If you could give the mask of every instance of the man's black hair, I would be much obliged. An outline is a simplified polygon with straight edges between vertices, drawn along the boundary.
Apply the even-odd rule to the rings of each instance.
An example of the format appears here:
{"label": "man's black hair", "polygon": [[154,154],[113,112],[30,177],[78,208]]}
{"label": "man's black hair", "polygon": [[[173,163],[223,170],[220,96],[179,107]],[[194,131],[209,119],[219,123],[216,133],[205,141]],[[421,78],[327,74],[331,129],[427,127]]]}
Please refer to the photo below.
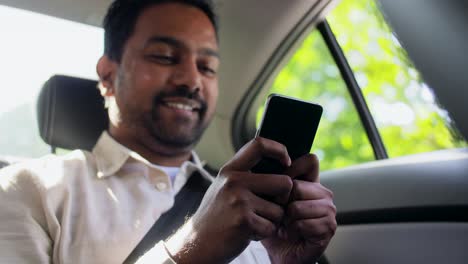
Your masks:
{"label": "man's black hair", "polygon": [[114,61],[120,62],[121,60],[125,44],[131,36],[134,30],[137,20],[143,11],[152,6],[165,3],[180,3],[195,7],[204,12],[213,25],[217,36],[218,32],[217,18],[213,8],[213,3],[209,0],[115,0],[110,6],[103,22],[103,26],[105,31],[104,48],[104,54]]}

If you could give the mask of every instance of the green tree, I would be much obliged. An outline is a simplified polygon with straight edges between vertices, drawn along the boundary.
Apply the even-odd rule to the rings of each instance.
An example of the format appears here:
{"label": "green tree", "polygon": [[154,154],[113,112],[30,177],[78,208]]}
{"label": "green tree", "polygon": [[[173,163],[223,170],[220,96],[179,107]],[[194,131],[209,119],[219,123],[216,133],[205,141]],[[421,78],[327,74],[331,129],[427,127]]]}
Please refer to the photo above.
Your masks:
{"label": "green tree", "polygon": [[[467,146],[466,141],[459,136],[447,112],[439,106],[431,90],[424,82],[420,74],[414,67],[373,0],[341,1],[341,3],[327,18],[352,68],[374,117],[390,157],[394,157],[442,149]],[[321,165],[324,170],[344,167],[373,159],[373,153],[359,118],[333,59],[317,30],[313,30],[277,77],[270,91],[319,103],[324,106],[324,113],[312,151],[318,154],[321,159]],[[264,108],[260,108],[257,116],[259,121]]]}

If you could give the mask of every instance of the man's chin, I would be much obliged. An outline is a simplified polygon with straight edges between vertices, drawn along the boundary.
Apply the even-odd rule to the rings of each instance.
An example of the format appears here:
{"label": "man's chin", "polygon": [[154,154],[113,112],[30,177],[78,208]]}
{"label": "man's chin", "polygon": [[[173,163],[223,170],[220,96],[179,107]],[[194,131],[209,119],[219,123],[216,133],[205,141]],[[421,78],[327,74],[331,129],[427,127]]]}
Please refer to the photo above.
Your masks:
{"label": "man's chin", "polygon": [[161,113],[154,111],[152,117],[150,122],[146,122],[147,128],[155,144],[160,146],[169,151],[180,152],[189,151],[193,149],[200,139],[202,134],[206,127],[207,126],[202,124],[197,120],[193,120],[181,118],[169,118]]}
{"label": "man's chin", "polygon": [[191,150],[198,142],[200,138],[201,134],[194,131],[190,134],[186,133],[179,133],[182,131],[189,131],[187,130],[180,130],[182,129],[172,131],[170,130],[163,131],[160,129],[155,129],[151,132],[153,137],[156,142],[168,148],[176,150]]}

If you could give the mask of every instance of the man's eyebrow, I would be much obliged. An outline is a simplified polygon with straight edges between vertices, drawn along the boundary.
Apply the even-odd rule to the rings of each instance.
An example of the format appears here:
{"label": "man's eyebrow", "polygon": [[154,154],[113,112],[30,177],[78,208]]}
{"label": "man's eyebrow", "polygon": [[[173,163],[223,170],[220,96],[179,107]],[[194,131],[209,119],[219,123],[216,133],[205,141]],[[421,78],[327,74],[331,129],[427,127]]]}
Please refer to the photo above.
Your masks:
{"label": "man's eyebrow", "polygon": [[[175,38],[166,36],[154,36],[152,37],[146,41],[145,47],[148,47],[149,45],[161,43],[164,44],[177,48],[182,48],[187,46],[181,41]],[[219,53],[215,50],[210,48],[203,48],[198,52],[204,55],[211,56],[215,57],[219,59],[220,57]]]}
{"label": "man's eyebrow", "polygon": [[179,48],[184,46],[182,42],[174,38],[165,36],[154,36],[152,37],[146,41],[145,45],[146,47],[153,44],[157,44],[160,43],[165,44]]}
{"label": "man's eyebrow", "polygon": [[208,48],[204,48],[200,50],[200,53],[204,55],[211,56],[215,57],[219,59],[220,57],[219,53],[216,51],[212,49]]}

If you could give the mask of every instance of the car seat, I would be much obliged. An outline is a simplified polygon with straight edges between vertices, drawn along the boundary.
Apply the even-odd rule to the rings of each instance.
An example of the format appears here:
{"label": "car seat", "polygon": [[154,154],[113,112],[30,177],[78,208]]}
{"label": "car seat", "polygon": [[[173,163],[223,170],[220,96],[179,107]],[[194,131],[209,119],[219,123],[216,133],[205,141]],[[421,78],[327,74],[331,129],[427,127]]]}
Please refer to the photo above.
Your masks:
{"label": "car seat", "polygon": [[98,81],[60,75],[54,75],[43,86],[38,98],[37,105],[37,118],[41,138],[52,147],[52,151],[55,152],[55,148],[91,150],[95,144],[102,131],[108,128],[108,119],[107,110],[104,105],[104,99],[101,95],[97,87]]}

